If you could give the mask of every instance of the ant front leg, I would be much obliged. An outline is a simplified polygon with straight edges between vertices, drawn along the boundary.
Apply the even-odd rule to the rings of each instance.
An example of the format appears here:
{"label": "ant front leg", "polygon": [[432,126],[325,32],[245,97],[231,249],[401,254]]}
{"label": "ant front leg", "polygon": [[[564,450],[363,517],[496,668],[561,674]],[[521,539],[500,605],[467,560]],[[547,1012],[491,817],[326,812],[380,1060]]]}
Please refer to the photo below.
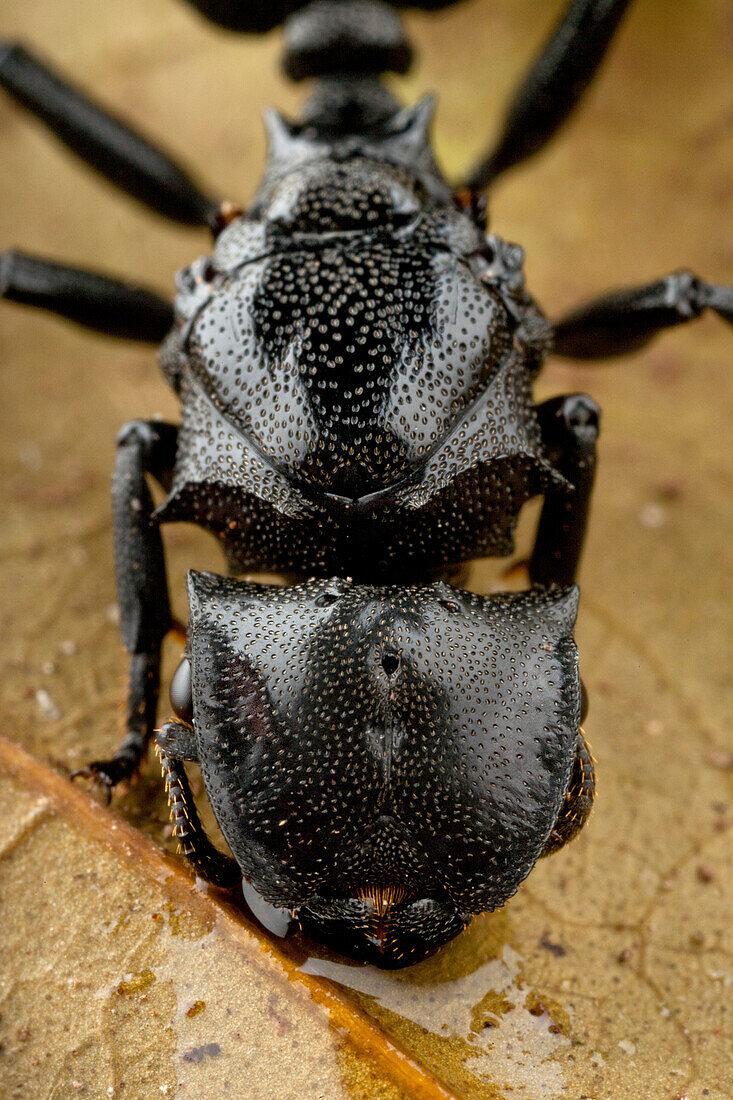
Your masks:
{"label": "ant front leg", "polygon": [[595,796],[595,770],[590,749],[581,730],[577,733],[575,756],[569,786],[558,817],[541,856],[553,854],[578,835],[590,814]]}
{"label": "ant front leg", "polygon": [[184,760],[199,761],[192,728],[183,722],[169,721],[158,731],[156,741],[169,801],[170,813],[175,835],[179,843],[181,851],[197,875],[222,888],[230,888],[241,883],[242,875],[236,860],[218,851],[209,839],[200,820],[183,764]]}
{"label": "ant front leg", "polygon": [[575,582],[586,530],[596,467],[596,448],[600,423],[600,409],[594,400],[587,395],[577,394],[552,399],[542,404],[537,411],[545,447],[553,466],[566,480],[566,485],[548,491],[542,509],[529,571],[532,584],[542,587],[571,585]]}
{"label": "ant front leg", "polygon": [[166,423],[137,420],[127,424],[119,434],[112,485],[115,567],[122,639],[130,658],[125,738],[110,760],[92,762],[75,774],[101,782],[109,796],[112,787],[136,773],[155,726],[159,690],[161,645],[172,624],[163,547],[159,528],[153,517],[154,506],[145,475],[151,474],[165,489],[169,488],[176,454],[178,427]]}
{"label": "ant front leg", "polygon": [[[596,446],[599,433],[600,409],[594,400],[586,395],[579,394],[550,399],[537,409],[545,447],[553,465],[568,483],[551,491],[545,497],[530,565],[530,582],[538,587],[567,586],[575,583],[586,530],[596,467]],[[569,785],[559,814],[542,855],[549,855],[560,849],[580,832],[592,809],[595,791],[595,776],[592,756],[581,728],[576,736],[575,757]],[[581,680],[581,704],[580,723],[584,721],[587,711],[587,697]]]}

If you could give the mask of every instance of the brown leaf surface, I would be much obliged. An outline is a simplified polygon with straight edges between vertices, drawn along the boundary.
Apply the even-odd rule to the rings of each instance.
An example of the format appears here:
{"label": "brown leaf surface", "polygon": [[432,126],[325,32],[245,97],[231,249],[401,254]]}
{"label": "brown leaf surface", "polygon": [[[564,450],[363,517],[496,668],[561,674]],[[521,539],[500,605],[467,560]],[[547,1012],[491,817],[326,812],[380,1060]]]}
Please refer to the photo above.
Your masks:
{"label": "brown leaf surface", "polygon": [[240,1093],[264,1099],[307,1095],[450,1099],[451,1093],[383,1035],[370,1019],[328,982],[306,975],[300,959],[284,953],[215,891],[200,890],[179,859],[165,855],[154,843],[10,741],[0,737],[1,792],[0,925],[7,936],[4,999],[11,1005],[15,1032],[8,1035],[4,1084],[8,1095],[70,1096],[75,1091],[144,1097],[198,1091],[211,1096]]}
{"label": "brown leaf surface", "polygon": [[[726,1100],[733,1092],[730,728],[731,332],[710,318],[663,336],[644,354],[609,367],[583,368],[554,361],[541,379],[540,394],[588,390],[604,408],[600,474],[583,574],[578,641],[592,705],[586,729],[597,759],[600,798],[589,826],[574,844],[538,866],[505,910],[482,919],[437,958],[396,976],[318,956],[303,964],[308,972],[342,983],[386,1032],[462,1097]],[[2,778],[0,849],[0,1095],[25,1097],[107,1096],[200,1095],[240,1095],[244,1072],[264,1096],[395,1095],[388,1065],[346,1050],[327,1018],[208,927],[196,905],[184,919],[170,889],[53,807],[41,777],[34,793],[26,778]],[[1,443],[3,506],[2,700],[5,732],[41,759],[68,769],[109,750],[116,738],[125,663],[116,634],[107,494],[116,429],[130,417],[177,413],[147,351],[82,334],[55,320],[4,305],[0,337],[5,417]],[[502,181],[492,201],[492,227],[526,247],[529,285],[551,315],[606,287],[643,281],[684,265],[717,282],[733,281],[733,104],[730,87],[733,11],[728,0],[638,0],[599,83],[561,140],[538,162]],[[259,115],[270,102],[294,113],[300,94],[277,77],[278,37],[247,41],[211,30],[179,4],[128,0],[123,7],[84,0],[4,0],[1,32],[22,37],[191,162],[221,193],[246,201],[261,171],[264,149]],[[2,242],[151,282],[170,294],[171,273],[207,249],[207,237],[162,224],[82,171],[21,113],[0,100]],[[409,18],[421,63],[401,87],[405,100],[438,89],[437,145],[446,165],[465,166],[494,130],[505,96],[560,6],[555,0],[475,0],[441,15]],[[221,568],[217,550],[200,532],[176,526],[167,532],[175,609],[185,619],[185,568]],[[153,763],[144,780],[115,807],[164,846],[167,814]],[[492,562],[472,578],[483,589],[497,583]],[[532,516],[525,517],[519,551],[528,546]]]}

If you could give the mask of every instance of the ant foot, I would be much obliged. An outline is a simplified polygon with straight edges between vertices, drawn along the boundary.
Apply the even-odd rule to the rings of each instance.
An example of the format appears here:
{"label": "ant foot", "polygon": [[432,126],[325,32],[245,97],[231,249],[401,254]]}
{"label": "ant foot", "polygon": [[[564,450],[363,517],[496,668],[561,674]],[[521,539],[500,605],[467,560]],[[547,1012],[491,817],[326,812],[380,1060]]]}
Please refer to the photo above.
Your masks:
{"label": "ant foot", "polygon": [[94,788],[102,792],[107,805],[111,803],[112,791],[122,781],[130,779],[137,774],[138,762],[130,759],[128,755],[114,756],[110,760],[94,761],[72,773],[70,778],[74,780],[79,779],[91,779]]}

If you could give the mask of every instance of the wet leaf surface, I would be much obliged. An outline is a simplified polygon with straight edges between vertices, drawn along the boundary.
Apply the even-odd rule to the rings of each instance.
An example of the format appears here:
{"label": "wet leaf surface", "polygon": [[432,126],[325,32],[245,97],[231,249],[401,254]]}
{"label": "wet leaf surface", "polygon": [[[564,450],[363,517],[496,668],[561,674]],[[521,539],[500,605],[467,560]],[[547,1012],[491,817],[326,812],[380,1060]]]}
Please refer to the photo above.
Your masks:
{"label": "wet leaf surface", "polygon": [[[733,1093],[730,821],[732,761],[730,732],[731,332],[706,318],[625,362],[588,369],[554,360],[541,379],[538,394],[590,391],[604,409],[599,479],[583,572],[578,640],[592,707],[585,727],[597,760],[599,798],[590,824],[571,846],[539,865],[504,911],[478,919],[458,942],[421,966],[391,976],[325,956],[296,941],[287,948],[310,982],[326,978],[406,1051],[440,1080],[461,1097],[620,1100],[641,1096],[723,1100]],[[384,1036],[370,1052],[274,967],[271,957],[213,897],[181,901],[186,877],[152,874],[60,797],[66,781],[20,765],[0,779],[0,1080],[10,1097],[195,1095],[239,1095],[246,1079],[250,1096],[394,1096],[400,1086]],[[82,334],[57,321],[6,306],[0,332],[5,417],[1,443],[3,507],[2,699],[5,733],[47,764],[68,771],[114,745],[126,668],[116,632],[107,494],[116,430],[130,417],[177,413],[148,351]],[[601,80],[564,136],[541,160],[502,181],[492,199],[492,227],[526,247],[529,285],[551,316],[609,286],[641,282],[685,265],[716,282],[732,282],[733,108],[730,87],[733,12],[727,0],[636,3]],[[187,159],[220,192],[245,201],[255,187],[265,153],[259,114],[271,102],[295,114],[300,94],[277,77],[278,35],[254,41],[216,33],[175,3],[110,5],[5,0],[2,33],[21,36]],[[2,242],[127,275],[172,292],[171,273],[207,249],[207,236],[162,225],[80,169],[19,112],[0,100]],[[540,41],[558,4],[535,0],[475,0],[439,16],[409,18],[421,63],[401,87],[405,100],[438,88],[437,146],[446,165],[466,166],[492,132],[507,91]],[[170,850],[165,800],[153,761],[139,784],[114,804],[114,812]],[[168,529],[174,608],[185,619],[184,570],[222,567],[215,545],[191,528]],[[472,573],[475,587],[494,588],[499,571],[492,562]],[[530,543],[531,514],[520,530],[520,557]]]}
{"label": "wet leaf surface", "polygon": [[76,1091],[97,1095],[145,1097],[159,1094],[242,1095],[263,1098],[310,1096],[449,1097],[451,1093],[392,1042],[330,982],[309,977],[297,952],[282,952],[220,894],[194,882],[179,860],[165,856],[157,846],[88,795],[5,739],[0,739],[0,827],[4,841],[0,850],[0,925],[4,930],[4,956],[11,961],[3,974],[2,1000],[13,1009],[10,1022],[5,1018],[3,1096],[71,1096]]}

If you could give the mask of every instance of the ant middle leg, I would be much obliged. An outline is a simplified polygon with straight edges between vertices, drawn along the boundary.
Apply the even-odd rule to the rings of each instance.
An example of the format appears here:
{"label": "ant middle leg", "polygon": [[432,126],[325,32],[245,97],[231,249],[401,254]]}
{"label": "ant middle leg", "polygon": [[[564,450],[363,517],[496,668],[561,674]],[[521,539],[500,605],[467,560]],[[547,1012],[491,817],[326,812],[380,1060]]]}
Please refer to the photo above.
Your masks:
{"label": "ant middle leg", "polygon": [[561,318],[554,326],[554,352],[571,358],[592,359],[628,354],[644,347],[652,338],[666,329],[694,320],[709,308],[729,324],[733,324],[733,287],[708,284],[689,271],[678,271],[650,284],[614,291],[581,306]]}
{"label": "ant middle leg", "polygon": [[159,344],[173,325],[173,310],[171,304],[151,290],[89,270],[56,263],[16,251],[0,253],[0,298],[47,310],[84,327],[111,336]]}
{"label": "ant middle leg", "polygon": [[529,570],[531,583],[541,587],[570,585],[575,582],[586,531],[596,467],[596,447],[600,425],[600,408],[588,395],[576,394],[552,399],[539,406],[537,410],[544,444],[553,467],[564,477],[567,484],[550,489],[546,494],[541,513]]}
{"label": "ant middle leg", "polygon": [[74,775],[93,779],[104,787],[108,796],[115,785],[136,773],[155,727],[160,681],[160,655],[162,643],[172,624],[163,547],[159,528],[153,517],[154,506],[145,475],[150,474],[165,488],[169,488],[176,454],[178,427],[167,423],[138,420],[127,424],[119,434],[112,486],[115,564],[122,641],[130,657],[124,740],[109,760],[93,761]]}

